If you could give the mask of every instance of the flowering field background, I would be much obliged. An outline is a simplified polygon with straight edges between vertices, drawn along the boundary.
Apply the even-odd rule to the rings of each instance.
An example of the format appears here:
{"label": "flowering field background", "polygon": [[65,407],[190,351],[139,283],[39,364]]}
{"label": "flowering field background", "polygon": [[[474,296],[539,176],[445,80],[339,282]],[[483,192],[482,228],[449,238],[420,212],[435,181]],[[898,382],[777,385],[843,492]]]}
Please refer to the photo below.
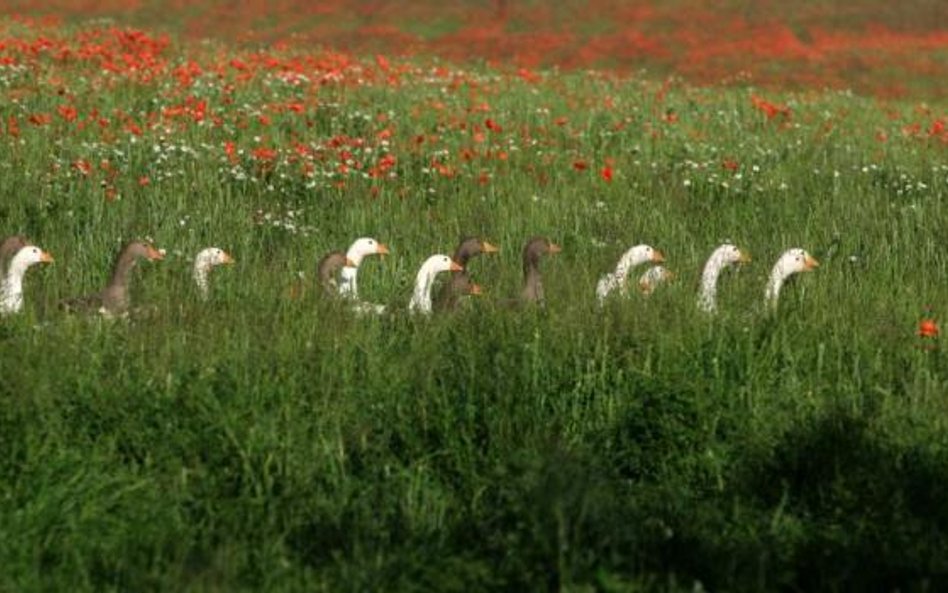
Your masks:
{"label": "flowering field background", "polygon": [[905,4],[873,0],[857,2],[779,2],[676,0],[668,2],[634,2],[610,0],[546,2],[508,0],[445,2],[418,0],[413,2],[332,0],[317,2],[293,0],[222,2],[181,0],[87,1],[14,1],[7,4],[14,12],[52,15],[69,21],[102,16],[153,29],[169,30],[189,39],[224,39],[249,47],[259,44],[296,47],[320,46],[362,54],[382,53],[387,56],[440,57],[460,62],[482,61],[526,67],[601,68],[625,72],[645,71],[651,77],[673,75],[698,83],[731,83],[800,88],[844,88],[887,97],[947,96],[943,79],[948,63],[948,6],[938,0],[914,0]]}
{"label": "flowering field background", "polygon": [[[941,490],[948,479],[948,361],[936,334],[946,307],[948,155],[945,8],[938,2],[826,6],[730,2],[711,10],[696,2],[547,4],[535,2],[435,3],[88,3],[12,3],[24,15],[0,21],[0,234],[25,233],[56,256],[56,264],[26,274],[26,311],[0,320],[0,581],[10,590],[690,590],[940,590],[948,573],[948,517]],[[430,253],[447,252],[467,233],[501,245],[501,253],[473,261],[471,274],[487,291],[455,314],[420,320],[404,314],[416,269]],[[143,308],[130,321],[116,323],[63,314],[56,301],[99,287],[121,242],[150,236],[168,257],[136,268],[132,295]],[[389,316],[361,316],[319,297],[313,278],[317,258],[366,234],[388,243],[393,255],[362,264],[359,287],[366,298],[395,308]],[[678,278],[648,298],[635,295],[596,307],[593,287],[627,247],[642,241],[661,249]],[[547,308],[510,311],[495,305],[520,289],[520,245],[540,233],[564,247],[543,263]],[[750,251],[755,262],[721,279],[720,313],[710,318],[695,307],[697,276],[711,249],[727,239]],[[806,246],[823,266],[788,285],[776,315],[762,308],[764,282],[780,251]],[[226,248],[239,264],[214,273],[211,301],[199,302],[188,271],[193,253],[211,244]]]}

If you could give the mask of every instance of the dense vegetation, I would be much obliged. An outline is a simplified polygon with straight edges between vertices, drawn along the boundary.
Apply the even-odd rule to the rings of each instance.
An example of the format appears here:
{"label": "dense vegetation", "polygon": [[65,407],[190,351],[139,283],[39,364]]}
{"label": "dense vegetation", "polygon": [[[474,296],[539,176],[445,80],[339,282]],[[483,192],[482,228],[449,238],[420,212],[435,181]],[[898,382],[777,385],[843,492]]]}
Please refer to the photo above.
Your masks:
{"label": "dense vegetation", "polygon": [[[0,234],[24,232],[56,257],[56,264],[27,273],[27,310],[0,323],[0,582],[12,590],[695,590],[938,590],[948,569],[948,511],[941,494],[948,477],[947,358],[937,341],[914,333],[924,306],[945,311],[946,106],[878,101],[845,93],[780,94],[752,89],[705,89],[586,73],[566,74],[355,58],[290,49],[238,51],[211,44],[190,46],[117,27],[53,27],[6,20],[3,30]],[[414,273],[427,254],[449,251],[467,233],[501,245],[501,253],[474,260],[470,272],[488,291],[456,314],[417,319],[405,313]],[[142,310],[127,323],[64,315],[56,300],[99,287],[121,241],[149,236],[168,258],[135,270],[134,295]],[[389,316],[360,316],[317,295],[312,274],[318,257],[366,234],[390,244],[392,256],[363,263],[359,286],[367,300],[394,305]],[[596,307],[593,286],[627,247],[642,241],[662,249],[678,279],[647,298],[635,295]],[[542,262],[548,306],[511,311],[494,305],[520,287],[519,247],[530,235],[548,235],[565,249]],[[695,306],[697,276],[708,253],[726,239],[750,250],[755,262],[722,278],[719,315],[702,315]],[[787,286],[776,315],[761,307],[765,278],[780,251],[806,246],[823,265]],[[211,244],[229,249],[239,264],[215,272],[211,301],[199,302],[188,272],[192,254]],[[297,282],[308,288],[301,298],[288,297]]]}

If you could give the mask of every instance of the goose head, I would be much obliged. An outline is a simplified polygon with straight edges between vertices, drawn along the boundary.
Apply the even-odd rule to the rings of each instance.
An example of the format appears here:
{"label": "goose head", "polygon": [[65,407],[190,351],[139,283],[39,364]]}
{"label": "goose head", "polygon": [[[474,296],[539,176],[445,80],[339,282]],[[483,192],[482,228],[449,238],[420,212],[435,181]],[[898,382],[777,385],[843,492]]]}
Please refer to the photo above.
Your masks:
{"label": "goose head", "polygon": [[18,250],[10,262],[9,271],[10,274],[22,273],[31,266],[40,263],[51,263],[55,260],[49,253],[36,246],[28,245]]}
{"label": "goose head", "polygon": [[4,272],[6,264],[24,247],[31,245],[32,243],[28,238],[22,235],[15,235],[5,238],[0,245],[0,273]]}
{"label": "goose head", "polygon": [[661,251],[646,244],[641,244],[628,249],[622,256],[617,267],[617,274],[621,274],[621,271],[627,271],[636,266],[646,263],[652,263],[659,264],[665,262],[665,256]]}
{"label": "goose head", "polygon": [[122,258],[134,259],[143,258],[152,261],[164,260],[164,254],[148,242],[138,241],[133,241],[125,245],[121,253]]}
{"label": "goose head", "polygon": [[791,276],[798,273],[811,271],[820,266],[819,262],[803,248],[793,248],[783,253],[778,259],[771,272],[770,279],[765,294],[765,299],[770,303],[775,306],[784,281]]}
{"label": "goose head", "polygon": [[236,263],[231,255],[222,249],[215,247],[209,247],[200,251],[196,256],[194,265],[196,269],[208,270],[219,265],[228,265]]}
{"label": "goose head", "polygon": [[674,274],[662,265],[657,265],[650,268],[641,275],[638,281],[639,291],[645,295],[650,295],[655,289],[659,285],[663,283],[674,279]]}
{"label": "goose head", "polygon": [[360,238],[353,242],[346,253],[348,267],[358,267],[364,257],[375,254],[384,255],[389,253],[388,247],[384,244],[379,242],[373,238],[365,237]]}
{"label": "goose head", "polygon": [[748,253],[729,243],[726,243],[721,245],[713,251],[706,264],[705,270],[713,268],[719,270],[731,265],[749,263],[751,259]]}
{"label": "goose head", "polygon": [[523,250],[523,261],[525,269],[537,267],[542,256],[549,254],[555,254],[561,252],[563,248],[544,237],[534,237],[527,242]]}
{"label": "goose head", "polygon": [[440,272],[455,271],[462,271],[464,267],[446,255],[438,254],[430,257],[423,264],[419,273],[419,277],[423,274],[432,276]]}
{"label": "goose head", "polygon": [[462,240],[455,252],[453,260],[465,267],[470,258],[482,254],[486,254],[495,253],[499,251],[497,247],[488,242],[475,237],[470,237]]}

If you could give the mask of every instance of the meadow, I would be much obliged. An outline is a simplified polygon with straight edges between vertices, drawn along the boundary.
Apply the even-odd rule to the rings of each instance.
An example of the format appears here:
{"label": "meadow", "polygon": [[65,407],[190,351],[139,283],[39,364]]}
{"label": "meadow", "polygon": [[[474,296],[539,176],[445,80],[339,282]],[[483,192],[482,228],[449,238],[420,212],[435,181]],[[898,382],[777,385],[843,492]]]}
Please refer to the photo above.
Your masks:
{"label": "meadow", "polygon": [[[674,76],[655,79],[592,70],[554,71],[515,64],[459,64],[423,56],[359,55],[301,45],[241,46],[98,21],[76,23],[10,17],[0,22],[0,236],[23,231],[57,260],[27,274],[25,311],[0,322],[0,590],[348,591],[941,590],[948,574],[948,510],[941,491],[948,480],[948,359],[938,339],[916,335],[926,306],[937,319],[945,312],[948,108],[942,98],[883,98],[840,90],[781,90],[750,85],[696,86]],[[453,314],[419,318],[405,312],[417,268],[430,253],[450,253],[463,235],[478,235],[501,247],[469,268],[486,292]],[[167,251],[165,261],[141,264],[134,272],[133,297],[148,313],[120,322],[63,314],[56,301],[99,288],[122,241],[146,237]],[[362,296],[396,309],[386,316],[360,316],[317,293],[314,275],[319,256],[369,235],[389,245],[391,256],[366,260],[359,273]],[[627,247],[646,242],[662,250],[677,278],[647,298],[635,294],[597,307],[594,286]],[[495,304],[520,290],[520,247],[535,234],[550,237],[564,249],[543,261],[546,307],[509,311]],[[749,250],[754,262],[721,278],[717,316],[696,309],[697,281],[705,258],[724,240]],[[777,255],[794,246],[807,248],[823,265],[787,285],[775,314],[762,307],[765,280]],[[213,272],[211,300],[201,303],[189,275],[192,255],[209,244],[228,249],[238,264]]]}

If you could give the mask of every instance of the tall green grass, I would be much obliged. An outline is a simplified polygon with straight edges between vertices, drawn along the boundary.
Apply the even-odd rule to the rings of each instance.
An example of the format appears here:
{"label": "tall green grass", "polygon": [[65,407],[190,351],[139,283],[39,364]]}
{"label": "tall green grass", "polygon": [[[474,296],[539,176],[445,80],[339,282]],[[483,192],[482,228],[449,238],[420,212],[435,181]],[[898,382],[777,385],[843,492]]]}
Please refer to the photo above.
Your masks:
{"label": "tall green grass", "polygon": [[[891,104],[903,119],[892,122],[874,101],[841,93],[778,96],[794,110],[786,126],[754,110],[749,91],[674,87],[659,104],[654,84],[584,75],[551,76],[537,86],[484,70],[449,93],[417,74],[396,87],[326,87],[311,114],[312,128],[287,118],[268,128],[191,127],[101,146],[95,134],[25,128],[22,137],[0,141],[1,232],[23,231],[58,258],[54,265],[27,273],[27,311],[0,323],[0,581],[11,590],[633,590],[938,589],[945,572],[947,517],[940,491],[948,476],[945,351],[923,349],[913,332],[924,304],[944,312],[946,160],[938,140],[899,134],[914,106]],[[254,134],[279,147],[295,134],[316,143],[338,134],[371,136],[382,111],[394,121],[398,179],[309,187],[288,166],[259,181],[235,179],[219,148],[226,139],[251,147]],[[474,260],[470,271],[488,291],[455,314],[418,319],[405,314],[415,270],[430,253],[449,252],[466,233],[501,244],[501,253]],[[143,311],[127,323],[68,316],[56,310],[57,299],[99,288],[121,240],[149,235],[168,259],[135,269],[133,294]],[[359,316],[318,296],[313,280],[317,258],[365,234],[390,244],[392,257],[366,260],[359,275],[362,295],[396,309],[383,317]],[[644,241],[662,249],[678,279],[652,295],[595,305],[594,284],[627,247]],[[506,310],[494,303],[519,292],[521,244],[540,233],[565,247],[542,263],[548,303],[545,309]],[[698,274],[711,249],[727,239],[750,251],[755,262],[721,277],[720,314],[709,318],[695,308]],[[167,87],[116,86],[96,94],[78,74],[67,82],[81,107],[136,113],[170,100]],[[802,245],[823,262],[819,270],[787,284],[777,315],[762,307],[764,281],[780,251]],[[213,272],[211,301],[202,304],[190,284],[190,256],[212,243],[233,252],[239,264]],[[451,118],[480,124],[491,116],[505,129],[486,141],[510,157],[466,166],[456,155],[473,141]],[[98,183],[69,173],[70,161],[107,155],[123,167],[118,200],[107,202]],[[437,135],[460,173],[450,179],[425,172],[430,154],[407,149],[418,134]],[[294,90],[260,83],[238,88],[234,109],[292,97]],[[55,110],[57,98],[40,93],[5,108],[5,115]],[[259,210],[292,219],[309,234],[259,223]],[[287,298],[300,270],[309,288],[301,300]],[[196,149],[158,161],[168,143]],[[466,111],[484,100],[491,108],[483,117]],[[611,184],[596,173],[613,158]],[[214,85],[191,91],[216,100]],[[493,175],[486,186],[476,180],[481,168]],[[741,179],[721,165],[735,159]],[[424,108],[437,98],[445,111]]]}

